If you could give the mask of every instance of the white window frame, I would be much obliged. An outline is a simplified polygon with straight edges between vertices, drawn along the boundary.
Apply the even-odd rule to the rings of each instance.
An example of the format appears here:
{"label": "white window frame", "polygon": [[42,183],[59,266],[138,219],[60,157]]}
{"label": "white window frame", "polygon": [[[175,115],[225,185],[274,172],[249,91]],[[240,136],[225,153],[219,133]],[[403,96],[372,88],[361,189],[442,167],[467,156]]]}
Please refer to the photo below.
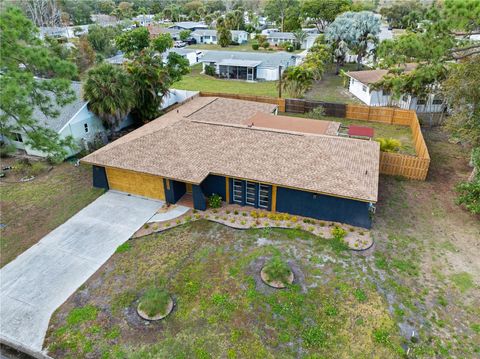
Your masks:
{"label": "white window frame", "polygon": [[[238,203],[242,204],[243,202],[244,193],[243,188],[243,183],[241,183],[245,181],[234,179],[233,178],[232,189],[232,199],[234,203]],[[235,191],[236,184],[239,184],[241,188],[240,199],[236,196],[236,189]]]}
{"label": "white window frame", "polygon": [[[245,181],[245,203],[248,205],[255,206],[256,188],[256,183],[247,181]],[[254,192],[253,195],[253,203],[251,202],[249,202],[249,196],[248,192],[249,186],[253,187]]]}
{"label": "white window frame", "polygon": [[367,92],[367,88],[368,88],[366,85],[362,84],[362,90],[363,92]]}
{"label": "white window frame", "polygon": [[[258,207],[268,209],[268,207],[270,200],[271,195],[270,192],[269,185],[259,184],[258,193]],[[262,190],[262,186],[264,191],[265,190],[267,194],[266,201],[266,205],[262,205],[262,200],[261,196]]]}

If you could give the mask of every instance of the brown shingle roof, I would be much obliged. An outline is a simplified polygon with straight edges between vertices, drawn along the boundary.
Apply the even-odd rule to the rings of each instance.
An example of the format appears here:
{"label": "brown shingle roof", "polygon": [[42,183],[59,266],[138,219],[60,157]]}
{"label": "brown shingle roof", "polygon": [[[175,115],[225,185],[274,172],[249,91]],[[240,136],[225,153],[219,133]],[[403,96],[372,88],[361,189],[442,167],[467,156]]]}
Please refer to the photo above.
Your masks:
{"label": "brown shingle roof", "polygon": [[[374,70],[354,71],[346,72],[347,76],[351,77],[359,81],[364,84],[372,84],[377,82],[383,79],[383,77],[389,73],[389,70],[383,69],[378,69]],[[416,63],[407,63],[398,66],[405,71],[404,72],[408,73],[415,69],[419,65]]]}
{"label": "brown shingle roof", "polygon": [[[222,103],[227,109],[245,105],[234,100],[224,99],[219,103],[212,98],[199,97],[180,107],[178,113],[174,110],[84,158],[83,162],[97,165],[114,167],[152,174],[197,184],[201,183],[210,173],[240,178],[338,196],[373,202],[377,200],[379,161],[379,146],[377,142],[351,139],[332,136],[287,133],[276,130],[250,128],[241,124],[228,124],[199,122],[189,120],[196,113],[210,113],[207,109],[214,104]],[[250,108],[255,108],[260,103],[249,103]]]}

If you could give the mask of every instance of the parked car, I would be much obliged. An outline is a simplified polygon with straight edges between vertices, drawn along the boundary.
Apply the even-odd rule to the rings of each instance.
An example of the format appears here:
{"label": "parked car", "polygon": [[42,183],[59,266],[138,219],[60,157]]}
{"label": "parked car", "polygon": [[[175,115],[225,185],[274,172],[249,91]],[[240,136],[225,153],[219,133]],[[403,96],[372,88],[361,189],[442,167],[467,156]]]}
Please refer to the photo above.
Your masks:
{"label": "parked car", "polygon": [[176,48],[181,48],[186,46],[187,44],[186,42],[180,41],[175,41],[174,46]]}
{"label": "parked car", "polygon": [[189,45],[193,45],[197,43],[196,39],[191,37],[190,37],[186,39],[186,43]]}

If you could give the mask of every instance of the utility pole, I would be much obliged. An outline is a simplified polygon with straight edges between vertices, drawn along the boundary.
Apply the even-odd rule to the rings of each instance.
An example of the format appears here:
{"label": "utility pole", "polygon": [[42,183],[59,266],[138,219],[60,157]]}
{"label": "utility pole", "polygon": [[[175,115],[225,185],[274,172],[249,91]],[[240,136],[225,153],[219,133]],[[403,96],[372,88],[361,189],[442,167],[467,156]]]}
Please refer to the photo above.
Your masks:
{"label": "utility pole", "polygon": [[278,95],[279,98],[282,98],[282,67],[280,64],[279,69],[279,76]]}

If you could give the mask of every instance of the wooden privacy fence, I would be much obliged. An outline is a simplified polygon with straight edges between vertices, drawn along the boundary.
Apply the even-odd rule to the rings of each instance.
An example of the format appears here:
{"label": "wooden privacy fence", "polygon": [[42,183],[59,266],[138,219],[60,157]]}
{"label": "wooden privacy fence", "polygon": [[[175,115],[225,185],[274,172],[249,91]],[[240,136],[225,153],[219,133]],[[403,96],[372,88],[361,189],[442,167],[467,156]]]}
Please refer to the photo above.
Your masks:
{"label": "wooden privacy fence", "polygon": [[416,180],[425,180],[427,176],[430,163],[430,158],[426,144],[421,131],[420,124],[415,111],[401,109],[390,107],[373,107],[361,105],[329,103],[318,101],[314,101],[298,99],[286,99],[269,97],[207,92],[201,92],[200,96],[222,97],[236,99],[276,104],[279,106],[279,111],[290,113],[306,113],[317,107],[322,106],[325,110],[325,115],[334,117],[345,118],[355,120],[376,122],[395,125],[408,126],[411,128],[413,141],[416,153],[415,156],[405,154],[382,152],[380,154],[380,173],[390,175],[396,175]]}

